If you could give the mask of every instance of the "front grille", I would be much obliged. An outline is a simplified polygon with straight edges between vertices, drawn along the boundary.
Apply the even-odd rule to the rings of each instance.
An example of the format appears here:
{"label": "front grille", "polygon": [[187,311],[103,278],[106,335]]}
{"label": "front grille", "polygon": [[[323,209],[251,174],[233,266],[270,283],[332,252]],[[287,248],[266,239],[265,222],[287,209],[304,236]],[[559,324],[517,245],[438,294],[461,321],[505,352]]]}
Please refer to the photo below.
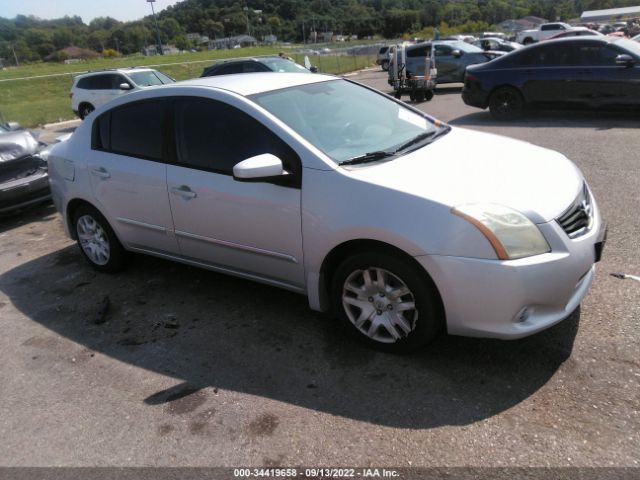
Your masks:
{"label": "front grille", "polygon": [[565,212],[556,219],[560,226],[567,234],[571,238],[576,238],[588,232],[591,227],[593,219],[593,208],[591,195],[585,182],[580,193],[574,201]]}

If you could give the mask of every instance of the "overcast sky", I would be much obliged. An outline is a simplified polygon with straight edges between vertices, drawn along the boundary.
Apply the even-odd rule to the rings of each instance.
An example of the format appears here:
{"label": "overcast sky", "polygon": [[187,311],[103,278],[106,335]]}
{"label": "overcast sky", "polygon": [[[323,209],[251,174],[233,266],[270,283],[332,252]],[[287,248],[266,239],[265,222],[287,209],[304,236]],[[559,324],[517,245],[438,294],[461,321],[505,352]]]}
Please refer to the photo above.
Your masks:
{"label": "overcast sky", "polygon": [[[151,14],[151,5],[145,0],[0,0],[0,17],[13,18],[18,14],[31,15],[45,19],[49,19],[75,15],[80,16],[86,25],[94,18],[108,16],[121,21],[135,20]],[[155,0],[154,7],[156,13],[169,6],[176,4],[179,0]]]}

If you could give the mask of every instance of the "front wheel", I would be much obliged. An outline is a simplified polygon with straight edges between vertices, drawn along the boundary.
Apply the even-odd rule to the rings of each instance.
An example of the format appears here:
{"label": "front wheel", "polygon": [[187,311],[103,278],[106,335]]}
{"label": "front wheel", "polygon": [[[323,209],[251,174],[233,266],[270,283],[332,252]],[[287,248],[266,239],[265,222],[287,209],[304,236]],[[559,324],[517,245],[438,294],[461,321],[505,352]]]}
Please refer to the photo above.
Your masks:
{"label": "front wheel", "polygon": [[381,63],[381,67],[383,71],[388,71],[389,67],[389,61],[387,60],[383,60]]}
{"label": "front wheel", "polygon": [[489,107],[491,115],[498,120],[513,120],[523,116],[525,104],[523,98],[519,91],[511,87],[500,87],[491,94],[489,101]]}
{"label": "front wheel", "polygon": [[384,253],[373,252],[358,254],[348,258],[339,266],[333,278],[332,289],[333,310],[350,332],[362,341],[379,350],[398,353],[410,352],[429,343],[440,332],[443,322],[443,317],[438,294],[434,284],[426,273],[408,260]]}
{"label": "front wheel", "polygon": [[83,205],[77,209],[74,215],[73,223],[78,244],[83,255],[88,262],[97,270],[105,272],[114,272],[120,270],[124,267],[125,259],[125,251],[105,218],[98,210],[91,206],[87,205]]}

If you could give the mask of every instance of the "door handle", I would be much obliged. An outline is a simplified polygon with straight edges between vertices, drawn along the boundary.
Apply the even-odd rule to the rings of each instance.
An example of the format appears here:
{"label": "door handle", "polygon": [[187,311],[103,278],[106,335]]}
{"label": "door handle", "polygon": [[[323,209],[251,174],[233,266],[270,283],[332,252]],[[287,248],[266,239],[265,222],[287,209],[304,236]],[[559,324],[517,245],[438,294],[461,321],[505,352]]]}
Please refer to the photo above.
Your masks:
{"label": "door handle", "polygon": [[107,179],[111,177],[110,173],[103,167],[98,167],[100,168],[95,168],[90,171],[93,175],[103,179]]}
{"label": "door handle", "polygon": [[180,196],[184,198],[185,199],[192,199],[197,197],[197,193],[191,190],[188,186],[184,185],[183,185],[179,187],[172,187],[170,190],[172,194]]}

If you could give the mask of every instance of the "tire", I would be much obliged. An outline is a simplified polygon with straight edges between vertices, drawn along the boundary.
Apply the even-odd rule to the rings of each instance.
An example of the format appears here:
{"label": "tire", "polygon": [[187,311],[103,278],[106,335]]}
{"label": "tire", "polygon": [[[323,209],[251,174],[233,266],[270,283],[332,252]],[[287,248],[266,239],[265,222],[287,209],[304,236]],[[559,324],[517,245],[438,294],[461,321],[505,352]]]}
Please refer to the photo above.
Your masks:
{"label": "tire", "polygon": [[394,97],[397,99],[401,99],[401,92],[402,91],[398,90],[394,93]]}
{"label": "tire", "polygon": [[524,38],[523,45],[529,45],[535,42],[534,41],[531,37],[530,37]]}
{"label": "tire", "polygon": [[426,90],[425,93],[425,100],[428,101],[432,100],[434,96],[434,91],[432,90]]}
{"label": "tire", "polygon": [[370,346],[378,350],[395,353],[407,353],[422,347],[432,341],[442,329],[444,324],[441,304],[437,289],[428,275],[409,260],[383,252],[368,252],[353,255],[342,262],[336,270],[332,280],[331,291],[331,299],[334,313],[349,333]]}
{"label": "tire", "polygon": [[415,94],[415,101],[419,103],[425,101],[425,92],[423,91],[417,91]]}
{"label": "tire", "polygon": [[381,63],[381,67],[383,71],[388,71],[389,67],[389,61],[387,60],[383,60]]}
{"label": "tire", "polygon": [[81,252],[89,264],[98,271],[110,273],[121,270],[125,266],[126,253],[106,219],[97,209],[89,205],[82,205],[75,211],[73,219],[73,227],[77,238],[77,242]]}
{"label": "tire", "polygon": [[95,109],[94,106],[88,103],[81,103],[78,109],[78,113],[79,117],[83,120],[87,116]]}
{"label": "tire", "polygon": [[498,120],[513,120],[519,118],[524,114],[525,104],[523,97],[517,89],[510,87],[500,87],[493,92],[489,99],[489,107],[491,115]]}

